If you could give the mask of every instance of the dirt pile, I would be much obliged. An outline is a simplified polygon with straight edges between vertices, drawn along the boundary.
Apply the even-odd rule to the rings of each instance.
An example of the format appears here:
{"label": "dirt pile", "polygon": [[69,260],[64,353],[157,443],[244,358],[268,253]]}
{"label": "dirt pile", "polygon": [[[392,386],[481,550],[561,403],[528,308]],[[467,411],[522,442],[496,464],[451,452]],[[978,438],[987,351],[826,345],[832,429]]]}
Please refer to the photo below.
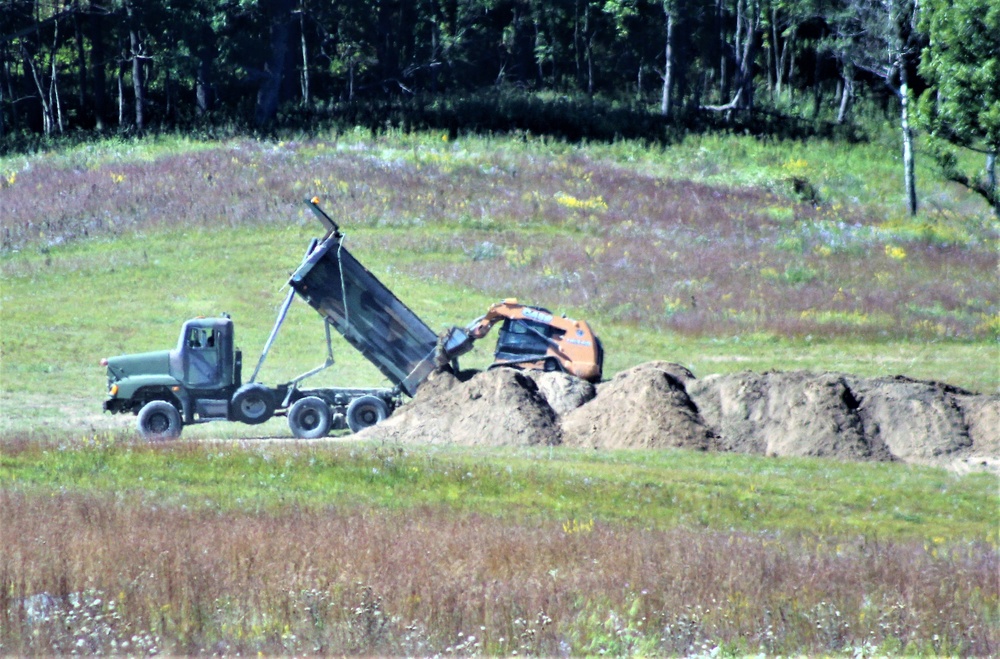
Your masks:
{"label": "dirt pile", "polygon": [[607,449],[632,448],[680,448],[737,452],[776,456],[815,456],[851,460],[899,461],[964,469],[1000,468],[1000,396],[978,395],[944,384],[897,377],[865,378],[839,373],[799,371],[714,375],[699,379],[681,365],[658,361],[638,365],[596,386],[562,373],[524,373],[507,368],[493,369],[462,380],[444,372],[423,384],[416,397],[384,422],[365,431],[361,436],[415,443],[451,443],[488,446],[556,444]]}
{"label": "dirt pile", "polygon": [[532,379],[516,369],[503,368],[485,371],[464,382],[447,372],[438,373],[422,385],[413,399],[384,421],[362,432],[358,436],[410,443],[453,443],[484,446],[549,445],[561,443],[561,432],[555,412]]}
{"label": "dirt pile", "polygon": [[596,398],[566,414],[561,418],[564,441],[567,445],[607,449],[628,448],[686,448],[702,450],[716,447],[716,436],[705,424],[685,389],[685,382],[691,374],[681,367],[660,362],[651,362],[618,374],[611,380],[599,385]]}
{"label": "dirt pile", "polygon": [[879,435],[871,436],[865,432],[865,424],[858,412],[859,402],[844,376],[832,373],[781,372],[764,374],[748,373],[709,377],[691,382],[688,390],[706,423],[721,437],[723,450],[774,456],[805,456],[834,457],[859,460],[892,460],[892,455]]}

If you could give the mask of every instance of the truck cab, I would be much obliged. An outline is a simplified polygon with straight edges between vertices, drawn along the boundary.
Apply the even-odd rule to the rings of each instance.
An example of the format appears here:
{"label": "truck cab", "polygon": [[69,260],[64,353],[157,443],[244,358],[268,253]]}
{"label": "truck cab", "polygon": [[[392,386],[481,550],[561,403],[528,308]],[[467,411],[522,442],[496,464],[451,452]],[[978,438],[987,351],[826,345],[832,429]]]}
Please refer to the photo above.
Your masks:
{"label": "truck cab", "polygon": [[174,421],[178,431],[180,423],[192,423],[203,420],[230,418],[230,401],[241,385],[242,355],[235,347],[233,321],[226,315],[215,318],[196,318],[183,323],[176,349],[118,356],[101,360],[107,369],[107,397],[104,403],[104,410],[114,413],[140,413],[152,402],[164,403],[176,409],[178,419],[164,419],[162,415],[171,416],[171,412],[161,404],[154,408],[160,411],[154,420],[159,427],[166,421]]}

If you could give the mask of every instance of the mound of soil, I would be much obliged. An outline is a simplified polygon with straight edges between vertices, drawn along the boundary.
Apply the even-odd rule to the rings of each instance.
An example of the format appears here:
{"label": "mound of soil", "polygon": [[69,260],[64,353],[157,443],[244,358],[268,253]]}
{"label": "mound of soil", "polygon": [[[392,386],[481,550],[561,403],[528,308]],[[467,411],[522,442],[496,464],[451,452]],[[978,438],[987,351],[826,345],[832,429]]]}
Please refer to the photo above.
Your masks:
{"label": "mound of soil", "polygon": [[688,391],[708,426],[720,436],[725,450],[772,455],[810,455],[856,460],[899,460],[911,463],[948,466],[954,461],[975,461],[980,454],[988,460],[1000,455],[1000,397],[976,395],[944,384],[897,377],[866,378],[834,373],[791,372],[745,373],[711,376],[689,383]]}
{"label": "mound of soil", "polygon": [[567,445],[607,449],[630,448],[685,448],[706,450],[715,446],[715,436],[706,426],[685,390],[684,379],[690,373],[681,367],[654,362],[638,366],[618,374],[612,380],[599,385],[596,398],[562,417],[563,439]]}
{"label": "mound of soil", "polygon": [[424,444],[443,443],[490,446],[521,445],[553,445],[561,443],[561,431],[557,422],[557,416],[532,379],[515,369],[499,368],[481,372],[465,382],[448,372],[440,372],[422,385],[414,398],[386,420],[360,433],[358,437]]}
{"label": "mound of soil", "polygon": [[593,399],[597,394],[596,388],[592,383],[562,372],[551,372],[529,371],[525,373],[536,383],[539,392],[557,415],[563,415],[577,408]]}
{"label": "mound of soil", "polygon": [[859,403],[844,377],[835,373],[775,372],[760,374],[747,373],[710,377],[690,383],[688,390],[707,424],[721,437],[723,450],[774,456],[811,456],[863,460],[890,460],[894,458],[880,436],[870,437],[865,433],[865,424],[859,413]]}
{"label": "mound of soil", "polygon": [[901,461],[962,469],[1000,469],[1000,396],[978,395],[944,384],[899,377],[864,378],[838,373],[797,371],[714,375],[699,379],[681,365],[654,360],[623,372],[597,386],[563,373],[524,373],[507,367],[459,376],[440,372],[422,386],[416,397],[384,422],[363,432],[360,436],[415,443],[451,443],[488,446],[556,444],[607,449],[634,448],[679,448],[726,451],[776,456],[814,456],[850,460]]}

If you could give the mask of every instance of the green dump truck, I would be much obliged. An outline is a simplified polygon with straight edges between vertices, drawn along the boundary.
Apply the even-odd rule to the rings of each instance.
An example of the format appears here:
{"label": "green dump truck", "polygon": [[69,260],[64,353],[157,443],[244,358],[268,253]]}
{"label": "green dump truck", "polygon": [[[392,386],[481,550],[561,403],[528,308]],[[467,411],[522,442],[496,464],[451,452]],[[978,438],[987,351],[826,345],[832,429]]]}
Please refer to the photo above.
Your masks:
{"label": "green dump truck", "polygon": [[[118,356],[100,360],[107,369],[107,397],[103,406],[107,412],[136,414],[139,433],[147,439],[171,439],[179,437],[184,425],[217,421],[233,421],[258,425],[277,415],[284,415],[295,438],[321,438],[333,430],[348,427],[355,433],[388,417],[401,402],[401,395],[413,396],[421,383],[434,371],[438,336],[346,249],[338,225],[312,200],[307,203],[327,228],[326,236],[311,243],[303,260],[288,281],[290,289],[252,374],[244,383],[242,351],[236,345],[234,321],[227,315],[189,320],[183,324],[175,349]],[[326,328],[326,363],[285,383],[269,386],[256,379],[296,295],[318,311]],[[373,363],[394,386],[379,388],[300,388],[299,383],[332,365],[331,326]]]}

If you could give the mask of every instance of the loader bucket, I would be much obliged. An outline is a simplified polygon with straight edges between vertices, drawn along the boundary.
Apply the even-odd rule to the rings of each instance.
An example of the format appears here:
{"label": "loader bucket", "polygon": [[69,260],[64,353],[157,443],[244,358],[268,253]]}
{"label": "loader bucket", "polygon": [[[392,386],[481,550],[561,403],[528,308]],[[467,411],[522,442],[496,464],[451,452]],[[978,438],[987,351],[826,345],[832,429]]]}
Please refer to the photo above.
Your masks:
{"label": "loader bucket", "polygon": [[434,371],[437,335],[367,269],[356,260],[342,244],[343,236],[335,232],[316,248],[292,275],[289,284],[302,298],[312,306],[353,346],[357,349],[403,392],[412,397],[421,383]]}

